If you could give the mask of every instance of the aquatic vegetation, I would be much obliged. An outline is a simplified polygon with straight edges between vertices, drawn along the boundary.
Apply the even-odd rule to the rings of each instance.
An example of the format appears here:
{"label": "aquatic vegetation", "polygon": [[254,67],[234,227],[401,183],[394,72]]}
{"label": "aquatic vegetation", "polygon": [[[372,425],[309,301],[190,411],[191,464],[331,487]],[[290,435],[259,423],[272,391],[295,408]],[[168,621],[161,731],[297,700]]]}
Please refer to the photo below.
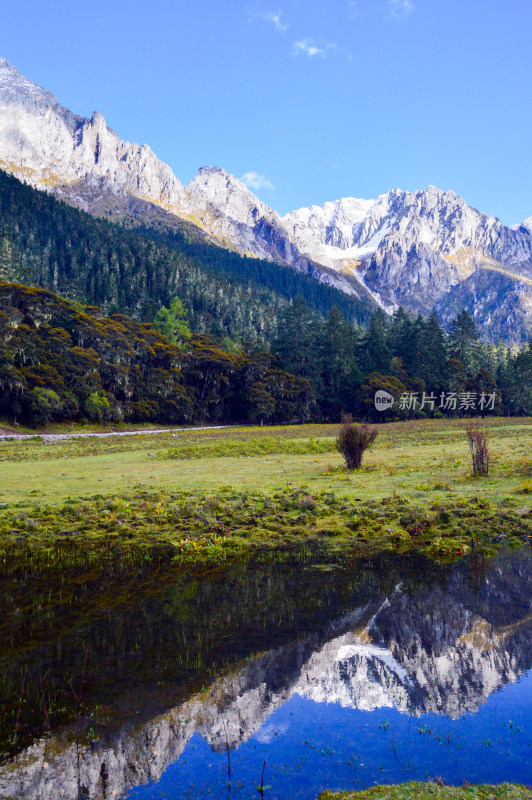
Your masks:
{"label": "aquatic vegetation", "polygon": [[336,793],[328,792],[322,793],[317,800],[427,800],[432,797],[441,800],[530,800],[531,794],[531,788],[512,784],[503,784],[498,786],[482,785],[467,785],[459,787],[445,786],[440,782],[436,781],[432,783],[423,783],[415,782],[391,786],[376,786],[361,791]]}

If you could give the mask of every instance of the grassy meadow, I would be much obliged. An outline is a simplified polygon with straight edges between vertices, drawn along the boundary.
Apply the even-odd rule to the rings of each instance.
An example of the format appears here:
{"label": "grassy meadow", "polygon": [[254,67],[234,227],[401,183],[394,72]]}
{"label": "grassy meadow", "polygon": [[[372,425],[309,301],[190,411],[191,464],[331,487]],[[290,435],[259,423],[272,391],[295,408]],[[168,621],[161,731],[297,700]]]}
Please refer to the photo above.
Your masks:
{"label": "grassy meadow", "polygon": [[484,499],[498,503],[509,499],[516,501],[532,491],[532,419],[487,418],[483,423],[488,430],[491,455],[490,476],[472,480],[469,449],[465,434],[466,420],[426,420],[380,425],[378,438],[373,448],[366,453],[362,470],[350,474],[344,469],[342,457],[335,446],[338,425],[312,425],[254,428],[232,428],[98,439],[92,438],[44,442],[40,439],[0,442],[0,502],[11,504],[32,502],[61,503],[71,497],[86,497],[96,494],[119,493],[126,494],[141,485],[157,491],[186,491],[211,493],[227,486],[239,491],[256,490],[271,494],[288,486],[305,487],[314,492],[330,491],[361,500],[378,501],[395,493],[410,501],[421,503],[434,498],[465,499],[481,494]]}
{"label": "grassy meadow", "polygon": [[0,442],[0,549],[5,561],[18,553],[47,555],[59,569],[62,561],[54,550],[58,542],[70,559],[81,548],[96,558],[103,547],[125,552],[157,546],[167,547],[178,560],[226,559],[245,551],[306,543],[351,548],[365,556],[381,550],[415,551],[432,558],[451,561],[475,549],[529,542],[532,535],[532,420],[528,419],[486,419],[491,453],[490,475],[473,479],[465,420],[425,420],[381,425],[375,446],[367,452],[362,469],[349,473],[335,445],[338,425],[315,425],[197,430],[161,434],[45,441],[41,438]]}

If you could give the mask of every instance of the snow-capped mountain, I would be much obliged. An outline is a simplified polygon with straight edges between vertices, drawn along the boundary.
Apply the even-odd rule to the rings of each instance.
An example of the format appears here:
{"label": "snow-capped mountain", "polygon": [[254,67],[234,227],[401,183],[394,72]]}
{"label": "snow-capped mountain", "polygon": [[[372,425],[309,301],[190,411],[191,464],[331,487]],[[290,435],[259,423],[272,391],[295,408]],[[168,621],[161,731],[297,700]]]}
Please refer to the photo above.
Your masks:
{"label": "snow-capped mountain", "polygon": [[349,277],[359,296],[364,287],[388,311],[401,305],[427,315],[435,305],[446,322],[465,306],[494,341],[501,337],[524,342],[532,329],[532,222],[528,221],[515,228],[506,227],[497,219],[472,208],[452,191],[444,192],[430,185],[426,190],[412,193],[396,189],[373,200],[350,198],[294,211],[282,218],[259,200],[236,178],[217,168],[203,168],[195,179],[185,187],[187,206],[213,236],[228,240],[245,252],[307,270],[312,263],[328,269],[330,274]]}
{"label": "snow-capped mountain", "polygon": [[522,229],[532,234],[532,216],[524,220],[520,225],[516,226],[512,226],[517,230]]}
{"label": "snow-capped mountain", "polygon": [[34,186],[48,190],[97,215],[111,204],[137,197],[197,225],[221,245],[299,269],[356,297],[374,300],[390,312],[401,304],[426,315],[435,305],[446,322],[459,308],[468,307],[491,340],[501,336],[521,343],[529,337],[532,326],[532,217],[511,228],[471,207],[453,192],[430,186],[423,191],[407,192],[395,189],[372,200],[349,198],[297,210],[283,217],[261,201],[237,178],[217,167],[203,167],[186,188],[148,146],[126,143],[108,126],[99,111],[88,118],[78,116],[59,104],[56,97],[21,75],[6,59],[0,59],[0,167]]}
{"label": "snow-capped mountain", "polygon": [[517,275],[532,276],[532,237],[504,226],[501,222],[470,207],[452,191],[444,192],[430,185],[426,190],[410,193],[396,189],[372,201],[345,198],[335,203],[327,203],[322,207],[303,208],[288,215],[284,218],[292,238],[304,253],[312,253],[315,259],[339,270],[359,268],[368,284],[390,304],[405,303],[426,312],[451,287],[464,280],[483,264],[496,268],[498,264],[511,266]]}

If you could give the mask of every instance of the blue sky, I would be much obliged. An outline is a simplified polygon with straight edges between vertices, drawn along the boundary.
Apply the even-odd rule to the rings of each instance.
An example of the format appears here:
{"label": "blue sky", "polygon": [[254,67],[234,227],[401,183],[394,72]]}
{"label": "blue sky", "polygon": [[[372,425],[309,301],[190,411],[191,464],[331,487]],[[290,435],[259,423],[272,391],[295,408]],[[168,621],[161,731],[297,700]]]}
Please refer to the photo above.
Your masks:
{"label": "blue sky", "polygon": [[54,92],[63,104],[86,116],[99,109],[123,139],[149,144],[186,184],[202,165],[217,165],[246,180],[258,195],[280,212],[345,196],[374,197],[395,187],[413,191],[431,184],[458,192],[469,203],[510,225],[532,215],[532,105],[530,101],[532,6],[528,0],[509,0],[504,4],[490,0],[292,0],[168,2],[164,0],[84,3],[28,1],[3,5],[0,35],[0,53],[29,77]]}

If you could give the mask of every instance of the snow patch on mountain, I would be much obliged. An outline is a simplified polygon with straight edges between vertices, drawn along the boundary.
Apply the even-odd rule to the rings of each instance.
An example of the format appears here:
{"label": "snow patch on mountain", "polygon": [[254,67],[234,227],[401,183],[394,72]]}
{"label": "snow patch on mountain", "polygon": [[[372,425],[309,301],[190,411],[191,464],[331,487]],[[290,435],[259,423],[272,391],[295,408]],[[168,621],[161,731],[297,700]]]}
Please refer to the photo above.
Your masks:
{"label": "snow patch on mountain", "polygon": [[512,227],[513,230],[521,230],[521,232],[529,232],[532,236],[532,216],[531,216],[518,225]]}

